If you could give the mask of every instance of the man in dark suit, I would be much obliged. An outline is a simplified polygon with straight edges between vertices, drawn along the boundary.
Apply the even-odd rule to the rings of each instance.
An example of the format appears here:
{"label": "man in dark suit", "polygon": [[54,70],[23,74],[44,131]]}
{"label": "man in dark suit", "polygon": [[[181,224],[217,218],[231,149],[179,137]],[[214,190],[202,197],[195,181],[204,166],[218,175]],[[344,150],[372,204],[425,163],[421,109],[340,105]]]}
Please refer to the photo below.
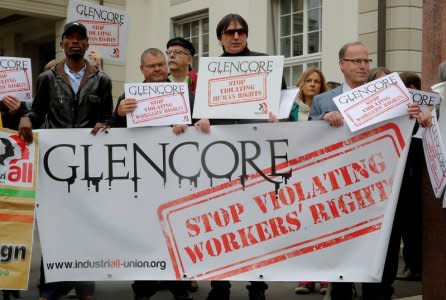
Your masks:
{"label": "man in dark suit", "polygon": [[[341,70],[344,75],[344,83],[337,87],[324,93],[318,95],[314,97],[312,106],[309,117],[310,120],[325,120],[329,122],[331,126],[340,127],[344,124],[343,118],[332,99],[343,93],[360,86],[367,81],[370,62],[367,49],[360,42],[346,43],[339,51],[339,65]],[[353,283],[332,283],[331,300],[348,300],[353,298]]]}
{"label": "man in dark suit", "polygon": [[361,42],[346,43],[339,51],[339,65],[341,70],[344,75],[344,83],[333,89],[319,95],[315,96],[310,115],[310,120],[324,120],[329,121],[330,125],[338,127],[343,125],[343,121],[342,117],[333,101],[333,98],[343,93],[360,86],[367,81],[370,62],[372,61],[368,56],[368,51]]}
{"label": "man in dark suit", "polygon": [[[344,120],[333,101],[333,98],[352,89],[359,87],[366,82],[368,78],[369,66],[372,61],[369,57],[367,48],[360,42],[346,43],[339,51],[339,65],[344,77],[344,83],[336,88],[314,97],[313,104],[310,113],[309,120],[324,120],[330,123],[331,126],[340,127],[344,125]],[[399,249],[400,240],[398,235],[399,225],[397,221],[393,226],[390,238],[381,282],[377,283],[362,283],[362,300],[391,300],[393,292],[392,285],[395,279],[398,265]],[[344,282],[337,282],[332,284],[331,297],[332,300],[348,300],[353,298],[353,283]],[[424,126],[422,121],[421,110],[418,105],[410,105],[408,111],[409,116],[417,118],[418,123]]]}

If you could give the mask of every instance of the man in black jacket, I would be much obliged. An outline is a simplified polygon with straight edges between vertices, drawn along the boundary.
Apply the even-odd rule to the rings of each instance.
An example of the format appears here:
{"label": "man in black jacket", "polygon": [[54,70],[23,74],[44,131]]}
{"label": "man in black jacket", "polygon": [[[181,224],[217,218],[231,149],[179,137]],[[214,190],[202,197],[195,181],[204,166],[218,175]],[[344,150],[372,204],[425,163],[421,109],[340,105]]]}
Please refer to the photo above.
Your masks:
{"label": "man in black jacket", "polygon": [[[79,23],[70,22],[65,25],[60,44],[64,51],[66,59],[60,62],[51,69],[44,72],[38,77],[36,92],[31,111],[21,118],[19,125],[19,135],[28,143],[32,143],[32,128],[39,128],[43,125],[47,128],[93,128],[93,134],[100,128],[104,128],[111,117],[113,104],[111,92],[111,81],[109,77],[95,66],[90,65],[83,57],[89,46],[86,27]],[[45,283],[43,268],[41,268],[41,278],[39,288],[40,300],[52,299],[58,299],[67,293],[70,289],[74,287],[79,298],[85,300],[94,300],[94,282],[63,282]]]}
{"label": "man in black jacket", "polygon": [[90,65],[83,57],[89,46],[86,27],[79,23],[66,23],[60,44],[64,51],[66,58],[60,62],[51,69],[44,72],[38,77],[36,92],[31,111],[22,118],[19,125],[19,132],[26,142],[32,142],[31,128],[41,128],[45,121],[45,128],[94,128],[98,123],[105,124],[111,118],[113,103],[111,92],[111,81],[109,77],[95,66]]}
{"label": "man in black jacket", "polygon": [[[253,56],[267,56],[267,54],[251,51],[248,47],[247,43],[249,30],[246,20],[238,14],[231,13],[223,17],[217,25],[216,30],[216,34],[223,50],[222,57]],[[230,291],[231,285],[229,281],[211,281],[211,286],[212,288],[208,295],[207,300],[229,300],[230,296]],[[265,292],[268,288],[268,285],[263,281],[250,281],[251,284],[246,286],[249,292],[249,300],[266,300]],[[242,119],[212,119],[212,125],[245,124],[263,122],[258,120]],[[277,117],[270,113],[269,118],[269,122],[277,122]],[[286,84],[284,78],[282,78],[282,85],[281,89],[286,89]]]}

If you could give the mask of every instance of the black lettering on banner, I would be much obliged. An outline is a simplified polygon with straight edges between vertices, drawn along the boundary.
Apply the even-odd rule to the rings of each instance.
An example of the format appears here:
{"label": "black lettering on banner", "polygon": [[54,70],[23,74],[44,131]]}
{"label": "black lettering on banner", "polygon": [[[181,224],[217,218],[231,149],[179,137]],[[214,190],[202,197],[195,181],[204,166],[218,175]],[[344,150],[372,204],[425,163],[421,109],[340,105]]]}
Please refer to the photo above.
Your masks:
{"label": "black lettering on banner", "polygon": [[252,61],[246,60],[244,61],[227,61],[221,62],[213,61],[208,64],[208,71],[213,74],[224,74],[231,75],[234,73],[265,73],[270,74],[273,70],[273,60],[263,61]]}
{"label": "black lettering on banner", "polygon": [[27,250],[26,246],[22,245],[16,245],[0,244],[0,262],[3,263],[8,263],[14,261],[24,261],[26,258]]}
{"label": "black lettering on banner", "polygon": [[3,69],[7,70],[8,69],[22,69],[27,70],[25,69],[30,69],[30,65],[29,65],[28,61],[24,60],[20,60],[11,58],[4,58],[0,57],[0,70]]}
{"label": "black lettering on banner", "polygon": [[[278,162],[288,163],[288,156],[285,149],[281,154],[276,148],[281,144],[288,147],[288,139],[279,139],[277,140],[267,140],[269,147],[261,147],[257,141],[245,140],[238,141],[238,147],[230,142],[222,140],[213,141],[201,149],[200,144],[195,141],[186,141],[175,145],[172,149],[168,149],[169,143],[159,143],[160,148],[155,151],[161,151],[162,159],[158,161],[154,160],[153,155],[145,151],[137,143],[127,144],[86,145],[60,144],[50,147],[43,155],[43,165],[45,173],[54,181],[67,183],[69,193],[72,185],[76,183],[78,175],[82,176],[79,180],[87,182],[88,191],[93,184],[95,192],[99,192],[100,181],[107,180],[110,190],[115,180],[126,181],[133,181],[134,191],[137,195],[139,180],[154,180],[153,174],[160,176],[165,186],[169,173],[177,177],[180,185],[183,179],[188,179],[196,188],[202,169],[207,176],[212,187],[213,179],[225,179],[229,180],[236,178],[235,171],[241,170],[238,176],[243,187],[250,171],[248,166],[267,181],[274,184],[276,189],[291,176],[291,170],[283,173],[277,172],[276,166]],[[176,165],[178,158],[183,159],[194,159],[200,162],[196,169],[187,174],[179,170]],[[224,164],[230,168],[227,170],[214,170],[210,163],[221,156],[222,151],[229,151],[229,160]],[[266,149],[270,151],[269,156],[271,162],[267,165],[272,174],[265,174],[256,161]],[[54,159],[53,154],[62,151],[65,161],[76,160],[78,164],[67,164],[63,166],[58,165],[59,171],[56,171],[55,166],[49,163]],[[102,164],[93,163],[91,159],[96,151],[106,151],[104,157],[106,170],[99,170],[97,166]],[[187,152],[196,157],[183,157],[182,152],[187,147],[193,147],[197,151]],[[146,162],[154,173],[139,170]],[[62,176],[57,173],[67,174],[63,171],[64,167],[70,169],[67,175]],[[126,163],[131,157],[133,164]],[[109,176],[104,179],[104,173]],[[283,180],[276,180],[279,176]]]}

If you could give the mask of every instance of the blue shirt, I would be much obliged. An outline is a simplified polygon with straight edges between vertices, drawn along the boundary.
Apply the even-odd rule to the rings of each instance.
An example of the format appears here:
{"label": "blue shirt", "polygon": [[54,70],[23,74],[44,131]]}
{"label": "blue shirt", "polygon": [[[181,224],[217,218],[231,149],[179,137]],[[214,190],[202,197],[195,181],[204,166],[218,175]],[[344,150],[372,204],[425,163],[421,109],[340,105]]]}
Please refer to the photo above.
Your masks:
{"label": "blue shirt", "polygon": [[85,73],[86,69],[86,65],[78,72],[76,72],[70,69],[66,63],[64,65],[64,70],[70,82],[72,88],[75,94],[78,92],[81,80]]}

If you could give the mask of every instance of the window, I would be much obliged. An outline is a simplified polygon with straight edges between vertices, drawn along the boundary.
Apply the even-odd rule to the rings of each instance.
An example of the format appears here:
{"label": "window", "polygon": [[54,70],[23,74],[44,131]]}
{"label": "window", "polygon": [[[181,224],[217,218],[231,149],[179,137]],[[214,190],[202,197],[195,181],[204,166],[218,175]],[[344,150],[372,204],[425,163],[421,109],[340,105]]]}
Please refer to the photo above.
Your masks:
{"label": "window", "polygon": [[202,13],[197,15],[185,18],[174,20],[174,37],[178,36],[183,37],[191,41],[195,48],[196,52],[193,58],[192,66],[196,70],[198,70],[199,57],[209,56],[209,19],[207,13]]}
{"label": "window", "polygon": [[303,71],[310,66],[314,66],[321,67],[321,44],[322,34],[321,30],[322,10],[322,0],[280,0],[279,15],[279,40],[280,54],[285,56],[284,73],[284,77],[288,87],[294,86],[297,80]]}

